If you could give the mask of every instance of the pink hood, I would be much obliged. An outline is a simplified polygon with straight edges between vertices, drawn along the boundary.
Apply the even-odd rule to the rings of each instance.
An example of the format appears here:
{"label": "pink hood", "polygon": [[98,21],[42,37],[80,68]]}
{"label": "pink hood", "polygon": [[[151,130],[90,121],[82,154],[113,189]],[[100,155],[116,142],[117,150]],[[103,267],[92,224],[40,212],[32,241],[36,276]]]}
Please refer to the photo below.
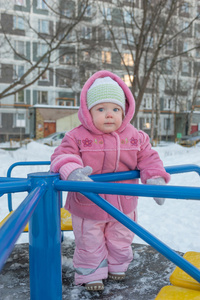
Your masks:
{"label": "pink hood", "polygon": [[87,107],[87,92],[90,87],[97,78],[110,77],[117,82],[122,89],[123,89],[126,99],[126,113],[121,126],[120,127],[117,131],[117,132],[121,133],[130,122],[133,117],[135,109],[135,102],[132,94],[129,88],[128,87],[121,78],[111,72],[106,70],[102,70],[97,72],[90,77],[83,86],[80,98],[80,108],[78,114],[79,119],[85,128],[96,134],[102,134],[102,132],[100,131],[94,126],[91,115]]}
{"label": "pink hood", "polygon": [[[170,175],[165,170],[157,152],[151,148],[148,135],[144,131],[139,131],[129,123],[134,113],[135,102],[132,93],[123,81],[119,77],[108,71],[99,71],[92,76],[85,84],[82,90],[81,97],[81,104],[79,112],[79,119],[83,124],[66,133],[62,141],[61,145],[56,148],[51,158],[51,166],[50,170],[55,173],[59,172],[62,180],[67,180],[69,175],[76,169],[90,166],[93,170],[93,174],[98,174],[120,172],[139,169],[142,183],[146,183],[147,179],[155,177],[163,177],[167,183],[170,179]],[[121,126],[118,130],[108,134],[100,132],[94,125],[90,113],[87,107],[87,92],[89,88],[97,78],[101,78],[105,76],[109,76],[118,83],[125,93],[126,99],[126,113]],[[75,215],[84,218],[99,220],[109,220],[113,218],[85,197],[79,193],[69,192],[66,201],[65,208]],[[136,209],[137,205],[137,196],[111,195],[100,195],[107,201],[126,214],[128,214]],[[138,179],[133,179],[122,182],[134,184],[138,183]]]}

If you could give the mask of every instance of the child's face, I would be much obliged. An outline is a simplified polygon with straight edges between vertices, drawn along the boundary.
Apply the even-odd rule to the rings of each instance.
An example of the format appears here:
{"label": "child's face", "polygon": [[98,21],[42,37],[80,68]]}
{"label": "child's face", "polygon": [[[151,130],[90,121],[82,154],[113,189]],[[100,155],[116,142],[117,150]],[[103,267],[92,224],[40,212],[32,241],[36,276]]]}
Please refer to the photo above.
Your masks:
{"label": "child's face", "polygon": [[105,102],[104,103],[98,104],[91,108],[90,112],[94,123],[95,127],[104,133],[110,133],[117,130],[120,127],[122,123],[123,116],[123,112],[122,108],[118,105],[113,103],[107,102],[109,103]]}

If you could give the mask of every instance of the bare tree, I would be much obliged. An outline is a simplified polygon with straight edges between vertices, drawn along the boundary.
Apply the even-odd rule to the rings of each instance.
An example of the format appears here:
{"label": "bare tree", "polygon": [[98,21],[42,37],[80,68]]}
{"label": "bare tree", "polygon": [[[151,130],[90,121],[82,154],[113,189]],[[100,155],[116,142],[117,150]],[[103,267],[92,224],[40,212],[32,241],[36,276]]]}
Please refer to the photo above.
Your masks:
{"label": "bare tree", "polygon": [[[66,48],[63,48],[62,51],[58,51],[63,45],[66,46],[71,44],[69,43],[76,43],[76,34],[74,34],[77,26],[83,19],[86,11],[89,5],[89,0],[82,0],[77,2],[78,7],[74,6],[75,2],[62,0],[60,1],[51,2],[43,0],[43,2],[52,18],[52,19],[48,25],[47,33],[40,30],[30,14],[24,13],[22,9],[20,12],[20,7],[15,11],[16,15],[14,17],[9,11],[9,7],[5,7],[5,11],[1,15],[1,42],[4,46],[5,52],[2,56],[6,55],[20,60],[21,63],[25,64],[25,70],[21,76],[15,76],[12,82],[8,84],[0,93],[0,100],[11,95],[18,93],[33,84],[43,76],[47,70],[51,70],[53,64],[60,59],[60,56],[65,54]],[[13,41],[12,33],[24,36],[25,32],[29,32],[25,35],[31,40],[34,37],[39,45],[42,47],[40,56],[33,60],[32,57],[26,53],[22,53]],[[12,32],[13,22],[23,22],[24,26],[19,30]],[[12,64],[6,66],[7,69],[13,69]],[[8,74],[12,72],[12,70],[8,70]],[[2,63],[2,68],[5,67]],[[46,26],[47,23],[43,25]],[[42,24],[38,26],[43,26]]]}
{"label": "bare tree", "polygon": [[198,91],[200,79],[200,73],[199,64],[197,64],[197,68],[195,68],[195,74],[196,76],[193,82],[192,83],[192,91],[191,106],[188,118],[188,127],[187,134],[189,135],[191,133],[191,129],[193,113],[195,110],[196,105],[198,98]]}
{"label": "bare tree", "polygon": [[189,109],[188,117],[185,117],[182,125],[182,127],[187,129],[187,134],[190,134],[191,130],[191,125],[193,113],[194,112],[198,97],[198,91],[200,76],[200,67],[199,63],[195,61],[192,55],[187,59],[191,67],[191,73],[195,72],[190,76],[190,80],[183,80],[182,72],[183,64],[183,58],[184,57],[180,56],[173,68],[172,71],[175,75],[173,80],[166,75],[168,74],[161,74],[164,78],[165,82],[165,88],[170,97],[171,97],[172,105],[171,109],[174,113],[174,135],[175,141],[177,136],[177,117],[179,113],[187,112]]}
{"label": "bare tree", "polygon": [[[199,18],[199,13],[189,19],[189,23],[181,27],[178,16],[181,15],[185,2],[180,0],[131,1],[124,7],[123,5],[123,1],[117,0],[114,5],[110,6],[112,10],[112,20],[109,20],[107,16],[102,12],[106,25],[110,32],[114,48],[120,58],[121,64],[123,65],[125,73],[129,75],[130,88],[136,100],[136,108],[134,118],[135,120],[143,99],[144,94],[152,73],[157,65],[168,60],[186,53],[181,49],[179,49],[178,44],[179,37],[191,28],[193,23]],[[172,43],[174,45],[173,52],[169,53],[167,50]],[[199,44],[194,47],[186,51],[188,52],[197,47],[199,47]],[[143,3],[141,8],[139,3]],[[129,53],[124,56],[124,52]]]}

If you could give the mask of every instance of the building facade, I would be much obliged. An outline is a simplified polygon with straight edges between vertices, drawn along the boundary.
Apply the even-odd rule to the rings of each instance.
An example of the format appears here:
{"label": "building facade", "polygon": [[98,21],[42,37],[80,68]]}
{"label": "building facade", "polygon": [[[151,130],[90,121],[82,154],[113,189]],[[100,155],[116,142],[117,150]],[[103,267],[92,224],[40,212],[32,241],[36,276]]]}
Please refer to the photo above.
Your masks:
{"label": "building facade", "polygon": [[[134,75],[128,75],[123,63],[131,70],[134,64],[134,34],[137,35],[137,29],[131,27],[133,17],[142,14],[144,7],[143,0],[121,1],[121,8],[117,0],[109,1],[95,1],[85,7],[84,1],[61,1],[25,0],[15,0],[5,3],[1,0],[0,7],[0,143],[13,139],[22,139],[28,137],[37,138],[31,115],[34,105],[62,106],[71,108],[79,106],[81,87],[90,76],[95,72],[102,69],[107,69],[119,75],[131,89],[130,80]],[[176,138],[177,130],[184,134],[186,133],[188,114],[193,104],[199,111],[199,85],[200,48],[196,48],[200,43],[200,19],[197,18],[190,24],[200,10],[200,0],[184,1],[173,17],[179,28],[186,28],[179,39],[172,39],[160,54],[160,57],[169,57],[153,71],[154,76],[148,81],[137,117],[134,123],[136,127],[145,131],[152,136],[152,125],[157,138],[172,140]],[[126,38],[122,32],[118,40],[121,51],[120,56],[116,49],[112,35],[112,31],[119,30],[124,24],[118,19],[122,11],[128,29]],[[191,126],[197,126],[200,122],[196,113]],[[149,44],[153,56],[153,37]],[[182,56],[173,57],[173,53],[182,52]],[[130,8],[133,8],[134,16],[130,14]],[[48,123],[48,114],[43,121]],[[45,131],[41,131],[41,137],[45,135]],[[53,127],[52,131],[57,131],[57,127]],[[141,66],[141,77],[144,72]],[[132,44],[132,52],[128,51]],[[186,52],[189,48],[194,50]]]}

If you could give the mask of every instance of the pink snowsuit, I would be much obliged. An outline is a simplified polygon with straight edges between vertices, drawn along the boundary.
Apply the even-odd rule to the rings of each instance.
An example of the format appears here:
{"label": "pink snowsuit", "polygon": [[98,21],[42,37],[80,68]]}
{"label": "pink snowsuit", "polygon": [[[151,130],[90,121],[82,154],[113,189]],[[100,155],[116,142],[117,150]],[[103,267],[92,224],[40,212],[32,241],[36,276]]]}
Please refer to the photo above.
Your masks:
{"label": "pink snowsuit", "polygon": [[[150,144],[148,135],[142,131],[138,131],[130,122],[134,114],[135,104],[133,96],[130,90],[122,80],[116,75],[108,71],[99,71],[89,78],[82,89],[81,96],[81,102],[78,115],[82,125],[81,125],[67,133],[63,139],[61,145],[56,148],[54,153],[51,158],[51,171],[60,173],[61,179],[66,180],[73,170],[87,166],[91,166],[93,170],[92,174],[96,174],[125,171],[139,169],[142,183],[146,183],[147,179],[157,176],[165,179],[166,183],[170,181],[170,176],[165,170],[157,152],[152,149]],[[66,201],[65,208],[71,212],[76,246],[74,255],[75,279],[75,284],[83,284],[94,280],[98,280],[107,278],[109,272],[123,272],[127,270],[128,266],[132,259],[132,250],[131,245],[134,235],[133,233],[84,196],[79,193],[69,192]],[[126,98],[126,112],[122,124],[118,130],[109,134],[100,132],[94,125],[89,111],[87,107],[87,92],[89,88],[97,78],[107,77],[107,75],[118,83],[123,90]],[[100,195],[118,209],[136,221],[137,196],[109,195]],[[130,183],[137,184],[139,179],[123,181],[123,183]]]}

